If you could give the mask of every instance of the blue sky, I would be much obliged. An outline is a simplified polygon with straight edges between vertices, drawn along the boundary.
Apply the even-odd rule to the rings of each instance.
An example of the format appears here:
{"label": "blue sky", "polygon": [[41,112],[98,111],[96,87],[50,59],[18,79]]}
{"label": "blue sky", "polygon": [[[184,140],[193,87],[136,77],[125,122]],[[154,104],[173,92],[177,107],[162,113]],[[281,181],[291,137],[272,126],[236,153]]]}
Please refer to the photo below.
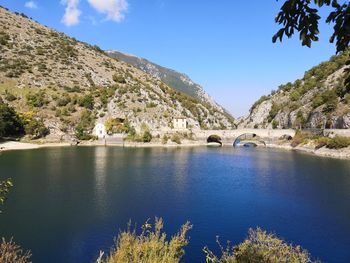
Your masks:
{"label": "blue sky", "polygon": [[23,12],[39,22],[63,32],[82,41],[97,45],[106,50],[113,49],[143,57],[159,64],[187,74],[236,117],[247,114],[251,104],[261,96],[277,88],[280,84],[300,78],[305,71],[334,54],[336,48],[327,42],[331,34],[331,26],[322,23],[320,41],[311,48],[301,47],[297,37],[285,41],[281,44],[272,44],[271,37],[279,27],[274,24],[274,19],[283,1],[267,0],[236,1],[228,0],[212,1],[186,0],[35,0],[0,0],[0,4],[14,11]]}

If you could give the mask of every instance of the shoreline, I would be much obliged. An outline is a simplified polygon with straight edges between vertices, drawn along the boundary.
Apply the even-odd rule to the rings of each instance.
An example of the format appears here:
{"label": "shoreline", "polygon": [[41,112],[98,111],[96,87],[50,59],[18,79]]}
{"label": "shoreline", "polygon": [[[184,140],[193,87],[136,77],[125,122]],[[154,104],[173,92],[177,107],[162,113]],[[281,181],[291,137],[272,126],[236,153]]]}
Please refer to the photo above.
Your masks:
{"label": "shoreline", "polygon": [[21,150],[30,150],[44,148],[64,147],[72,146],[70,145],[72,144],[65,142],[59,142],[61,143],[56,142],[38,143],[16,142],[18,141],[6,141],[4,142],[0,142],[0,152],[12,151]]}
{"label": "shoreline", "polygon": [[[10,141],[6,141],[4,142],[0,142],[0,152],[14,151],[19,150],[29,150],[45,148],[68,147],[91,147],[102,146],[106,147],[135,148],[184,148],[193,147],[208,146],[208,144],[203,142],[193,141],[185,141],[180,144],[172,143],[163,144],[159,142],[148,143],[126,142],[122,144],[104,144],[104,142],[97,141],[91,142],[83,142],[77,146],[73,146],[68,142],[47,142],[33,143]],[[278,143],[270,143],[266,144],[266,148],[283,150],[290,151],[294,151],[311,154],[317,156],[337,159],[350,160],[350,147],[337,150],[325,148],[315,149],[314,145],[310,145],[310,144],[294,147],[288,144]],[[228,147],[228,144],[223,144],[223,147]]]}
{"label": "shoreline", "polygon": [[293,151],[310,154],[315,156],[322,157],[337,159],[346,160],[350,160],[350,147],[345,148],[341,149],[329,149],[325,147],[323,147],[319,149],[315,149],[315,146],[311,144],[301,145],[302,146],[292,147],[291,145],[285,144],[280,144],[273,143],[265,145],[268,148],[275,149],[279,149],[289,151]]}

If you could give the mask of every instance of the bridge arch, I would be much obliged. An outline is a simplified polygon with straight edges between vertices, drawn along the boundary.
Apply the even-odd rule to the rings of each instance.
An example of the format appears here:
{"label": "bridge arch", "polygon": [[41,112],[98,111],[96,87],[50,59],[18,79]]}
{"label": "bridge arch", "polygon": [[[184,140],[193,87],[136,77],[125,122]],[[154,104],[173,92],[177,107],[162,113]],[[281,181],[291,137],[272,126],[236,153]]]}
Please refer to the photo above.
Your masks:
{"label": "bridge arch", "polygon": [[220,136],[215,134],[210,135],[207,139],[207,143],[217,143],[221,145],[222,147],[222,140]]}
{"label": "bridge arch", "polygon": [[254,142],[262,143],[266,148],[266,142],[259,136],[255,133],[244,133],[235,138],[235,139],[233,143],[233,147],[235,147],[242,141],[247,141],[245,142],[249,144],[253,144],[258,145]]}

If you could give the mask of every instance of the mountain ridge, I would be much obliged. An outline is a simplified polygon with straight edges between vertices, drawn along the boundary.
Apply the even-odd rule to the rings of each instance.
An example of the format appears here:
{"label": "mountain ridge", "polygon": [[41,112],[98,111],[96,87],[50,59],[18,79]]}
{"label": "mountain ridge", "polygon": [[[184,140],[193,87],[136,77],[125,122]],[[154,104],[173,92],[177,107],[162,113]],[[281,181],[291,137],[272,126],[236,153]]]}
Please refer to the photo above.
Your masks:
{"label": "mountain ridge", "polygon": [[107,50],[106,53],[113,57],[128,63],[141,70],[161,80],[171,87],[205,103],[207,103],[214,107],[219,111],[228,113],[225,109],[216,102],[203,88],[203,87],[193,81],[187,74],[179,72],[173,69],[162,66],[147,59],[139,57],[133,54],[124,53],[119,51],[113,50]]}
{"label": "mountain ridge", "polygon": [[98,47],[87,44],[35,22],[23,14],[15,14],[0,7],[0,96],[4,102],[21,112],[32,112],[35,118],[42,119],[49,128],[51,135],[62,136],[66,134],[74,135],[78,127],[90,134],[94,124],[99,121],[104,122],[109,118],[122,118],[128,120],[128,125],[138,130],[144,123],[151,129],[171,129],[173,116],[185,116],[188,121],[189,127],[193,129],[230,129],[234,127],[233,118],[211,106],[173,89],[163,82],[125,62],[119,61],[110,57]]}

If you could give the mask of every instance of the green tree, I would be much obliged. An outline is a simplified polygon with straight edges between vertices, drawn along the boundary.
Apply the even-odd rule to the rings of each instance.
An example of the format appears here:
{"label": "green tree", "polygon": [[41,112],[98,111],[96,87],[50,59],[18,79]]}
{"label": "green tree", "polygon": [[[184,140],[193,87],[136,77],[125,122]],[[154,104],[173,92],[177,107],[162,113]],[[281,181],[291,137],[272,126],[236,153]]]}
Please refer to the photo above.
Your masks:
{"label": "green tree", "polygon": [[22,124],[21,120],[13,108],[4,103],[0,103],[0,137],[18,136],[23,135],[24,131],[23,122]]}
{"label": "green tree", "polygon": [[89,140],[93,138],[93,137],[90,133],[93,128],[95,120],[95,119],[92,114],[89,110],[84,109],[81,114],[79,123],[77,125],[75,129],[75,133],[76,137],[80,140]]}
{"label": "green tree", "polygon": [[79,106],[84,107],[87,109],[92,110],[94,106],[94,99],[92,95],[90,94],[88,95],[86,95],[78,99],[78,102]]}

